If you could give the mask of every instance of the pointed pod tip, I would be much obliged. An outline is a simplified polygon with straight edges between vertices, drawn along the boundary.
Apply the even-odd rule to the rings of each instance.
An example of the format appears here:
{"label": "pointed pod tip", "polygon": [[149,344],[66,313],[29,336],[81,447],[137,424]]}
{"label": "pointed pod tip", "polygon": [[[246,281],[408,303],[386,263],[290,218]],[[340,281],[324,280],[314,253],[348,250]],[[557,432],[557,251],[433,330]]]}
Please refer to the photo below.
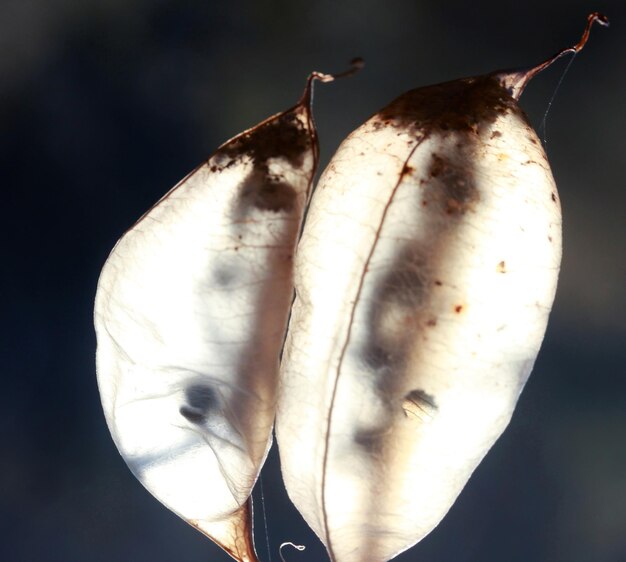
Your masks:
{"label": "pointed pod tip", "polygon": [[359,57],[354,57],[350,62],[350,67],[346,70],[342,72],[333,74],[321,73],[317,71],[312,72],[309,77],[309,81],[318,80],[322,82],[328,82],[333,81],[336,79],[347,77],[353,75],[363,68],[365,64],[363,58]]}
{"label": "pointed pod tip", "polygon": [[[607,16],[599,12],[593,12],[587,16],[587,24],[584,31],[582,36],[578,43],[569,49],[564,49],[564,52],[569,52],[572,50],[575,52],[579,52],[586,44],[588,40],[590,33],[591,28],[595,22],[604,27],[609,27],[609,20]],[[561,55],[558,52],[556,56],[557,58]]]}
{"label": "pointed pod tip", "polygon": [[578,42],[573,46],[562,49],[538,65],[525,69],[520,70],[498,71],[492,74],[510,94],[514,99],[518,100],[529,82],[533,78],[563,56],[570,53],[575,54],[582,50],[588,41],[591,29],[594,23],[607,27],[609,26],[609,18],[600,12],[592,12],[587,17],[587,23],[582,35]]}
{"label": "pointed pod tip", "polygon": [[355,57],[350,62],[350,67],[346,70],[342,72],[333,74],[327,73],[322,73],[318,71],[314,71],[308,76],[305,90],[300,101],[300,104],[309,105],[311,101],[313,84],[316,80],[324,83],[333,81],[342,78],[354,75],[355,74],[364,67],[364,60],[360,57]]}
{"label": "pointed pod tip", "polygon": [[609,27],[610,23],[607,16],[599,12],[594,12],[588,15],[589,28],[592,23],[596,22],[601,25],[605,27]]}
{"label": "pointed pod tip", "polygon": [[252,519],[252,501],[250,499],[228,517],[218,521],[189,520],[190,524],[195,527],[217,544],[233,558],[239,562],[259,562],[254,546]]}

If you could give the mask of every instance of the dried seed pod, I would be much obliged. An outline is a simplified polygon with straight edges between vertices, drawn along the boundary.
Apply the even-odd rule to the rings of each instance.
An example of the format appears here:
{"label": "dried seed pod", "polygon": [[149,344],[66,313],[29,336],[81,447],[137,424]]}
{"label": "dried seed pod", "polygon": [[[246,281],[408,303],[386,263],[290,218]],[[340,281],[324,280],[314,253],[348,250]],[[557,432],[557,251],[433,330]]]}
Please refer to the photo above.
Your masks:
{"label": "dried seed pod", "polygon": [[99,280],[95,306],[98,383],[105,415],[115,443],[132,472],[157,499],[215,541],[238,561],[255,561],[248,498],[271,443],[279,357],[293,295],[292,257],[318,160],[318,145],[310,107],[313,80],[330,81],[334,76],[315,73],[310,76],[303,96],[295,107],[274,116],[225,143],[203,164],[172,189],[121,238],[108,258]]}
{"label": "dried seed pod", "polygon": [[594,13],[580,43],[530,70],[498,72],[413,90],[396,99],[350,135],[341,145],[316,187],[296,256],[296,295],[282,361],[276,428],[284,479],[290,497],[337,562],[385,562],[420,540],[440,522],[485,454],[506,427],[539,350],[554,297],[561,257],[561,215],[556,188],[543,147],[516,101],[528,80],[565,52],[577,51],[584,45],[592,22],[606,19]]}

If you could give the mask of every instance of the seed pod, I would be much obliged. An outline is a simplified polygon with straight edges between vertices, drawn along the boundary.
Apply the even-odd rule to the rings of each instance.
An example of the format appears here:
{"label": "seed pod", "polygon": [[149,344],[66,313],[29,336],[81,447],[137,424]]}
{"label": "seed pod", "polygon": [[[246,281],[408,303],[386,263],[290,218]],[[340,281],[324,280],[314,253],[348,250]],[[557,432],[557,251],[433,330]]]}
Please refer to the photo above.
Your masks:
{"label": "seed pod", "polygon": [[530,78],[566,52],[577,51],[584,45],[592,21],[606,22],[602,16],[592,15],[581,42],[531,70],[492,73],[409,91],[373,116],[344,141],[326,169],[314,194],[296,256],[295,277],[296,295],[282,361],[276,428],[284,479],[290,497],[337,562],[385,562],[420,540],[439,523],[484,455],[506,427],[539,350],[554,297],[561,257],[561,213],[556,189],[543,147],[516,101]]}
{"label": "seed pod", "polygon": [[95,306],[98,383],[106,419],[117,448],[136,477],[163,504],[204,533],[239,561],[255,561],[248,497],[270,446],[275,410],[278,362],[293,294],[292,257],[318,160],[318,144],[310,107],[313,80],[331,81],[335,77],[313,72],[300,101],[293,108],[272,117],[225,143],[204,163],[169,192],[124,235],[111,252],[100,277]]}

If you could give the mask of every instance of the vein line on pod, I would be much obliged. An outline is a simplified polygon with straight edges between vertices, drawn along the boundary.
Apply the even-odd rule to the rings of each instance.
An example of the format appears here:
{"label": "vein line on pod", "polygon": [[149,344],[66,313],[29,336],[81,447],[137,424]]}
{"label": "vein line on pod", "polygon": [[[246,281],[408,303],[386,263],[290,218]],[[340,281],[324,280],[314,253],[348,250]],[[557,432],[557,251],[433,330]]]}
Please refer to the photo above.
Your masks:
{"label": "vein line on pod", "polygon": [[135,476],[160,502],[218,544],[238,562],[257,562],[253,539],[251,491],[270,447],[275,408],[279,361],[293,295],[293,257],[320,152],[311,110],[313,82],[328,82],[355,71],[362,64],[357,60],[349,71],[335,75],[313,72],[308,78],[304,92],[297,104],[230,139],[165,195],[128,230],[111,251],[99,279],[93,315],[98,343],[96,363],[99,389],[107,423],[118,450]]}
{"label": "vein line on pod", "polygon": [[[333,386],[328,406],[327,422],[325,433],[325,441],[322,463],[323,469],[321,481],[322,495],[322,509],[325,533],[329,537],[329,527],[326,498],[327,489],[326,484],[329,450],[333,409],[337,393],[339,379],[344,361],[351,338],[357,306],[360,301],[367,273],[379,241],[382,229],[395,196],[406,174],[411,173],[407,163],[425,138],[422,137],[411,150],[403,165],[401,173],[386,203],[375,231],[374,240],[363,264],[363,272],[359,279],[349,315],[347,332],[339,354]],[[332,543],[329,539],[327,547],[332,561],[336,559],[333,550]]]}
{"label": "vein line on pod", "polygon": [[516,100],[530,78],[564,54],[582,49],[593,22],[606,23],[604,16],[592,13],[580,42],[532,69],[496,72],[412,90],[396,99],[348,136],[324,171],[314,192],[296,254],[294,300],[282,358],[276,429],[284,481],[290,498],[326,547],[332,562],[385,562],[425,537],[442,519],[481,460],[506,427],[541,345],[554,296],[561,256],[561,220],[556,187],[542,146]]}

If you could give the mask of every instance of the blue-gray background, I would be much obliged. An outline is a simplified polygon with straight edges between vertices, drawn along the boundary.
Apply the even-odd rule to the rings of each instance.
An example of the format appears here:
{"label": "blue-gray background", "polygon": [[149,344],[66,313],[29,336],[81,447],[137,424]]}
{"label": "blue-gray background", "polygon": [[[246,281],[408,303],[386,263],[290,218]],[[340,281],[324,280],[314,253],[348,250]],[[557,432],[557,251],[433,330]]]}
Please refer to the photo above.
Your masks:
{"label": "blue-gray background", "polygon": [[[364,56],[368,65],[358,76],[316,89],[315,112],[322,144],[322,167],[347,133],[401,92],[418,86],[507,67],[532,64],[578,39],[589,10],[603,10],[613,19],[611,29],[594,28],[588,48],[577,57],[556,98],[547,120],[547,147],[564,205],[565,251],[559,291],[543,349],[510,427],[482,464],[447,517],[429,537],[398,560],[428,562],[626,562],[626,277],[625,256],[626,6],[623,1],[488,2],[447,0],[253,1],[3,0],[0,4],[0,135],[2,304],[0,430],[3,451],[0,457],[0,559],[10,561],[223,561],[228,558],[203,537],[162,507],[135,481],[114,448],[103,419],[95,381],[92,306],[99,271],[116,239],[145,209],[227,138],[296,102],[310,70],[338,71],[355,55]],[[271,560],[278,561],[277,546],[288,539],[308,546],[306,552],[285,551],[291,562],[323,561],[322,549],[282,493],[274,451],[263,477]],[[537,78],[523,98],[523,105],[538,126],[566,62]],[[269,562],[263,531],[257,543],[263,562]]]}

